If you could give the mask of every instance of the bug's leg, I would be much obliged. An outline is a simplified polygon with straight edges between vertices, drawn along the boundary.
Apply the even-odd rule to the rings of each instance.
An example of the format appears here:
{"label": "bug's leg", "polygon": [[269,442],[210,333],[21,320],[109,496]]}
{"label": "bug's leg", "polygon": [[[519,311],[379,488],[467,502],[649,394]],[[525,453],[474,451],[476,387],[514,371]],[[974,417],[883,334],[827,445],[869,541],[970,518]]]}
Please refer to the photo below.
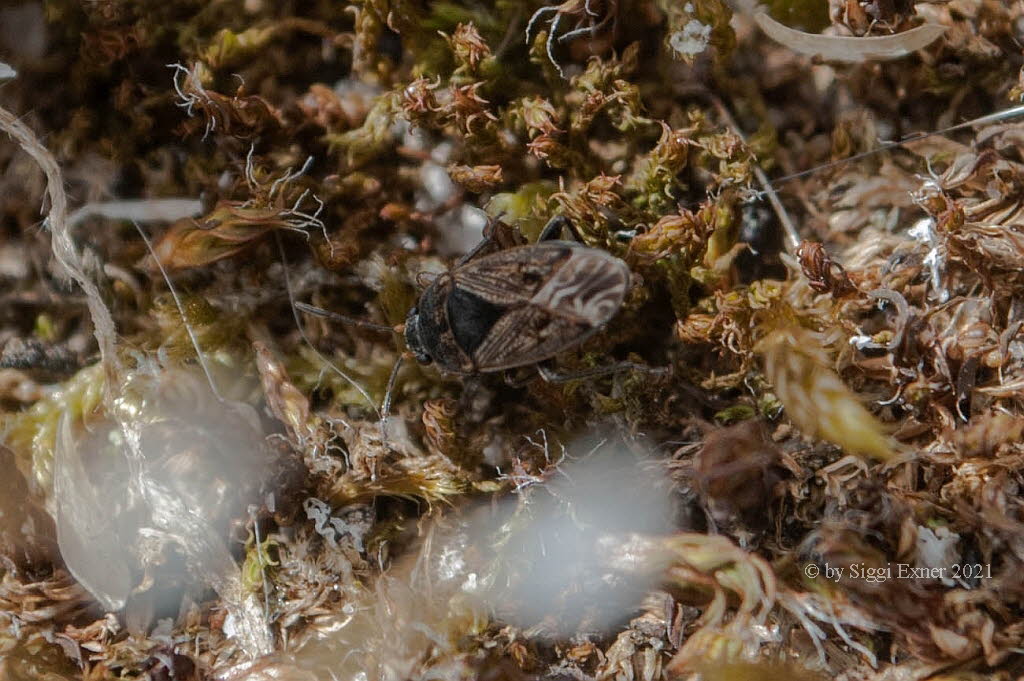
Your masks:
{"label": "bug's leg", "polygon": [[590,379],[624,371],[639,371],[656,375],[665,375],[671,372],[669,367],[656,368],[632,362],[624,361],[610,365],[564,374],[555,373],[545,362],[537,365],[538,372],[545,381],[556,384],[572,381]]}
{"label": "bug's leg", "polygon": [[557,239],[561,239],[563,229],[567,229],[576,241],[583,243],[583,240],[574,224],[564,215],[557,215],[552,217],[543,229],[538,239],[538,242]]}
{"label": "bug's leg", "polygon": [[457,266],[460,266],[472,260],[482,256],[488,255],[501,249],[500,245],[495,237],[495,231],[500,217],[498,218],[488,218],[487,223],[483,229],[482,240],[458,261]]}
{"label": "bug's leg", "polygon": [[473,247],[473,249],[459,259],[456,266],[461,266],[471,261],[476,258],[495,252],[499,249],[496,240],[485,232],[483,240]]}
{"label": "bug's leg", "polygon": [[513,370],[506,370],[504,373],[504,380],[507,385],[514,388],[522,388],[536,378],[535,374],[529,371]]}
{"label": "bug's leg", "polygon": [[470,374],[462,377],[462,389],[458,399],[458,410],[460,414],[465,413],[472,413],[474,409],[478,409],[482,399],[490,401],[494,395],[490,388],[486,385],[482,374]]}
{"label": "bug's leg", "polygon": [[563,229],[566,225],[571,224],[569,220],[563,215],[554,215],[548,222],[542,230],[538,238],[538,242],[540,242],[557,239],[561,237]]}

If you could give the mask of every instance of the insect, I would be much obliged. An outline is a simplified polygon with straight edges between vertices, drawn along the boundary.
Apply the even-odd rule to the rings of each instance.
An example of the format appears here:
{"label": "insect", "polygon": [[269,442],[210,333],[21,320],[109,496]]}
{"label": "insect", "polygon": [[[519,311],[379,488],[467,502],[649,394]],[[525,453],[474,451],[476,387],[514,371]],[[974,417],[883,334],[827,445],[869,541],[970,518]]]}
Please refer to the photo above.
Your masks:
{"label": "insect", "polygon": [[[543,378],[555,382],[587,378],[632,368],[652,370],[644,366],[628,362],[563,376],[556,375],[540,363],[581,344],[603,328],[621,309],[630,285],[630,271],[625,262],[607,252],[582,245],[573,225],[563,216],[554,217],[544,229],[538,243],[494,252],[496,244],[490,236],[446,273],[439,276],[425,288],[416,304],[409,312],[403,329],[406,343],[414,357],[422,364],[433,364],[446,373],[466,376],[536,365]],[[356,321],[298,302],[297,309],[349,323]],[[562,230],[567,228],[578,241],[559,240]]]}

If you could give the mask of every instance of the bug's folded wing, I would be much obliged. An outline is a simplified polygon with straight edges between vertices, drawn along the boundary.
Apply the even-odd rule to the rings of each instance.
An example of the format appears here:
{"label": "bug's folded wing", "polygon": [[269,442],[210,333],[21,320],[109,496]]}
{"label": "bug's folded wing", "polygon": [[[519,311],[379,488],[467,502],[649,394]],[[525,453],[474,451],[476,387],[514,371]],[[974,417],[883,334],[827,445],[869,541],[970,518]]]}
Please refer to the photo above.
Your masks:
{"label": "bug's folded wing", "polygon": [[547,311],[554,316],[563,317],[597,327],[607,323],[617,312],[624,300],[629,284],[629,270],[624,262],[602,251],[591,249],[576,249],[571,257],[558,268],[530,300],[531,304]]}
{"label": "bug's folded wing", "polygon": [[551,244],[545,244],[511,249],[480,258],[457,268],[452,273],[452,280],[456,286],[496,305],[509,305],[528,302],[545,284],[559,264],[570,259],[574,250],[571,246]]}
{"label": "bug's folded wing", "polygon": [[525,304],[508,310],[496,323],[473,354],[474,363],[483,370],[495,370],[516,367],[534,363],[549,358],[582,340],[596,330],[588,324],[568,318],[552,315],[543,309],[529,304]]}
{"label": "bug's folded wing", "polygon": [[[460,345],[471,354],[473,365],[482,372],[526,365],[549,358],[584,341],[610,320],[621,307],[629,286],[630,271],[623,261],[603,251],[557,242],[547,242],[503,252],[474,261],[453,271],[454,292],[450,299],[449,316],[457,322],[461,316],[473,317],[474,323],[466,323],[466,330],[487,329],[485,334],[466,341]],[[486,308],[501,309],[500,315],[491,317],[485,325],[476,322],[483,315],[470,313]]]}

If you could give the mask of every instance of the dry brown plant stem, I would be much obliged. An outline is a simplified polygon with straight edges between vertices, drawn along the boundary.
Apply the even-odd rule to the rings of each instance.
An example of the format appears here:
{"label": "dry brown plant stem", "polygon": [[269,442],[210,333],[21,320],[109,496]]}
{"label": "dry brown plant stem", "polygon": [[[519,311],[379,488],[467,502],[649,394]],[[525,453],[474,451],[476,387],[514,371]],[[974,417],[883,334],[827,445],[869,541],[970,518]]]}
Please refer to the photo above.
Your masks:
{"label": "dry brown plant stem", "polygon": [[[783,229],[786,247],[790,255],[795,256],[802,240],[796,227],[779,198],[771,182],[756,161],[752,166],[753,173],[776,214]],[[722,100],[716,96],[712,96],[712,101],[728,127],[746,144],[746,138],[736,122],[728,108]]]}
{"label": "dry brown plant stem", "polygon": [[54,256],[68,274],[84,290],[106,377],[105,397],[110,401],[121,368],[116,353],[116,330],[112,316],[103,300],[97,285],[85,272],[80,255],[72,240],[67,219],[67,198],[64,188],[62,172],[53,154],[45,148],[36,135],[26,124],[0,105],[0,127],[39,165],[46,177],[50,209],[46,221],[51,234],[51,249]]}

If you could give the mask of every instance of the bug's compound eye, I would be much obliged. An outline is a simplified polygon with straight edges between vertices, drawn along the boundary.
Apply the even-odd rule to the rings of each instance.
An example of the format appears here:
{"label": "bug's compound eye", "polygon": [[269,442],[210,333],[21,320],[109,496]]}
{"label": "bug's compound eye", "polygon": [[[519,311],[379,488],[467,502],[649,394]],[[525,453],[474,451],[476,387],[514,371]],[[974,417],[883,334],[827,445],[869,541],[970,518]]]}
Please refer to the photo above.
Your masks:
{"label": "bug's compound eye", "polygon": [[415,357],[418,362],[422,364],[430,364],[433,360],[431,356],[426,349],[421,336],[418,309],[414,306],[408,313],[405,325],[405,338],[406,344]]}

